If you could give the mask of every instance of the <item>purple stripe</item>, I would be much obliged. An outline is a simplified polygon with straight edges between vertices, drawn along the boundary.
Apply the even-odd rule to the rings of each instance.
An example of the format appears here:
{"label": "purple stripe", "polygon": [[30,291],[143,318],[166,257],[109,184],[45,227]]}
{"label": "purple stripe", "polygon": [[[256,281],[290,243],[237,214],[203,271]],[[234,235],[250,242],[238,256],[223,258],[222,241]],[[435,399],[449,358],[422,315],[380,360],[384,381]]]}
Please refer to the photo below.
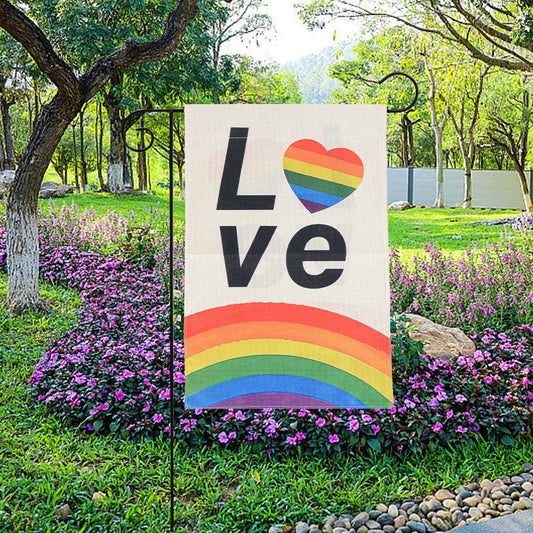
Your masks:
{"label": "purple stripe", "polygon": [[338,406],[310,397],[301,395],[285,393],[259,393],[240,396],[217,404],[209,406],[209,408],[225,409],[236,408],[310,408],[315,409],[336,408]]}
{"label": "purple stripe", "polygon": [[301,202],[306,208],[309,212],[314,213],[318,211],[322,210],[328,207],[328,206],[320,204],[299,198]]}

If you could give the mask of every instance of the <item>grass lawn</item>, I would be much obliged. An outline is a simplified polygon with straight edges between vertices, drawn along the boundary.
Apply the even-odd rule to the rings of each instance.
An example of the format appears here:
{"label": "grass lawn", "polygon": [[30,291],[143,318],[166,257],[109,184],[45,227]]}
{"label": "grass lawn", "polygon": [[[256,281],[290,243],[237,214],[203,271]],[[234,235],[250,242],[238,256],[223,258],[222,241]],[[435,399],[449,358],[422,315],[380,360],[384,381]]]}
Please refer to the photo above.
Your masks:
{"label": "grass lawn", "polygon": [[488,226],[484,225],[472,225],[476,222],[495,220],[519,215],[521,211],[501,210],[483,210],[445,209],[425,208],[421,209],[412,209],[401,212],[389,212],[389,246],[399,249],[408,254],[413,254],[430,241],[436,244],[445,251],[453,251],[471,249],[477,246],[482,248],[488,243],[502,241],[503,225]]}
{"label": "grass lawn", "polygon": [[[46,349],[50,338],[60,336],[74,323],[79,303],[76,293],[47,285],[45,296],[55,302],[56,314],[48,316],[29,315],[15,318],[0,307],[0,532],[109,532],[168,531],[169,476],[168,443],[160,440],[135,441],[86,435],[63,425],[42,407],[33,405],[27,381],[35,364]],[[447,448],[400,460],[383,455],[365,457],[346,455],[325,458],[287,457],[269,458],[252,454],[245,448],[235,452],[214,448],[192,449],[178,443],[176,454],[176,531],[219,532],[265,531],[274,523],[294,523],[301,519],[320,524],[329,514],[356,513],[380,502],[386,503],[429,493],[438,488],[452,488],[474,479],[512,474],[533,457],[533,443],[518,439],[511,448],[480,441],[474,446],[461,449]],[[501,227],[471,226],[472,221],[510,216],[518,212],[417,209],[389,215],[391,245],[411,252],[430,240],[447,250],[457,251],[500,238]],[[74,202],[82,209],[94,208],[100,215],[112,210],[128,217],[131,211],[147,222],[168,205],[165,196],[125,197],[90,193],[52,202],[56,205]],[[53,513],[67,503],[70,509],[67,519],[61,520]],[[0,300],[5,296],[6,278],[0,274]],[[183,204],[177,203],[176,216],[183,220]],[[100,503],[92,500],[94,492],[104,493]]]}
{"label": "grass lawn", "polygon": [[[112,437],[97,437],[78,433],[75,428],[67,428],[41,407],[34,406],[26,383],[36,362],[52,336],[60,335],[75,319],[78,299],[71,291],[47,287],[46,295],[57,303],[54,317],[29,316],[14,318],[0,309],[0,527],[1,532],[129,532],[149,531],[153,533],[168,531],[169,474],[168,443],[159,440],[130,441]],[[378,503],[426,494],[442,487],[452,488],[476,478],[493,477],[519,471],[521,464],[532,458],[533,442],[519,441],[511,448],[490,445],[481,441],[476,446],[460,450],[449,448],[401,460],[383,456],[360,457],[348,455],[325,458],[294,457],[273,459],[251,454],[244,448],[237,452],[215,449],[190,449],[178,443],[176,453],[176,531],[216,532],[266,531],[273,523],[294,523],[301,518],[321,525],[327,514],[355,513]],[[53,513],[67,503],[70,509],[67,520],[59,520]],[[103,500],[97,503],[92,500],[94,492],[103,492]],[[0,297],[6,290],[3,276],[0,280]]]}
{"label": "grass lawn", "polygon": [[[473,222],[493,220],[519,215],[521,211],[501,210],[485,210],[441,209],[426,208],[388,213],[390,246],[401,250],[410,256],[431,240],[447,251],[457,251],[478,246],[483,248],[486,243],[500,241],[504,226],[500,225],[492,226],[478,225],[474,227]],[[147,222],[164,217],[164,213],[168,212],[168,193],[160,192],[153,195],[120,196],[103,193],[88,193],[77,195],[70,195],[63,199],[41,200],[41,206],[46,210],[53,205],[56,209],[63,205],[75,204],[81,209],[94,209],[100,216],[112,211],[126,217],[134,214],[138,220]],[[185,209],[184,202],[175,200],[175,218],[180,221],[184,220]]]}

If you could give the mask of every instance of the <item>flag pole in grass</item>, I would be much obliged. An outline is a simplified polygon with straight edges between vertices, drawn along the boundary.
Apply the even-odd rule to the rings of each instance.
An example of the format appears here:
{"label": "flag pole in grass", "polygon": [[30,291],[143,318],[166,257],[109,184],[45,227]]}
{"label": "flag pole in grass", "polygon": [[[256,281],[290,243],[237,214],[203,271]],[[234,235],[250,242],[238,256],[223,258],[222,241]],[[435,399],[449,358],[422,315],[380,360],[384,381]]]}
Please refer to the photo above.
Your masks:
{"label": "flag pole in grass", "polygon": [[[168,114],[169,120],[169,236],[169,338],[170,343],[169,358],[170,392],[170,484],[170,507],[169,520],[171,533],[174,531],[174,502],[175,498],[174,469],[175,423],[175,397],[174,374],[175,358],[174,289],[175,282],[173,249],[174,243],[174,161],[173,157],[174,149],[174,130],[175,114],[184,112],[183,108],[169,109],[144,109],[135,111],[123,120],[124,152],[128,149],[137,153],[147,151],[152,147],[155,137],[151,129],[142,125],[137,131],[149,133],[150,139],[148,145],[144,145],[139,149],[128,144],[126,135],[129,128],[135,124],[139,117],[143,117],[145,114],[162,113]],[[124,161],[128,160],[124,156]]]}
{"label": "flag pole in grass", "polygon": [[174,529],[174,428],[175,424],[174,371],[174,284],[174,260],[173,255],[174,233],[173,227],[174,213],[174,196],[173,147],[174,112],[170,110],[169,117],[169,202],[169,215],[170,219],[169,230],[170,247],[169,258],[170,277],[169,275],[170,295],[169,309],[170,317],[170,383],[170,531],[173,533]]}

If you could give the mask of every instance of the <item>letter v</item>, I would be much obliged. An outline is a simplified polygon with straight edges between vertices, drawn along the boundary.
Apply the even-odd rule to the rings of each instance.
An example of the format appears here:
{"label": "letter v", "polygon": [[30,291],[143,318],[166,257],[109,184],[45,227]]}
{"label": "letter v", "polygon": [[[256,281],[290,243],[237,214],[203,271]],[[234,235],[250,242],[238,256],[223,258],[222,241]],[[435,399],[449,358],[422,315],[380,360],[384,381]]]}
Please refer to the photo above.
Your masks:
{"label": "letter v", "polygon": [[276,226],[260,226],[254,239],[246,255],[241,263],[240,258],[236,226],[221,226],[220,231],[227,276],[229,287],[247,287],[257,267],[277,228]]}

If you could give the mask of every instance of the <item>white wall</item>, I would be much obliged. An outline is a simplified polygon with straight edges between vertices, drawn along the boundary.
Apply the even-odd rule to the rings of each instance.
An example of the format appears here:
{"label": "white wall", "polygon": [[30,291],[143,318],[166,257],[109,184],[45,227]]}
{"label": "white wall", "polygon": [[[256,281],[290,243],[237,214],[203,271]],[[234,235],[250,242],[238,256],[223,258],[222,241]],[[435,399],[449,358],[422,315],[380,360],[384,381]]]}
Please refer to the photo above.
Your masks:
{"label": "white wall", "polygon": [[[515,171],[501,170],[473,170],[472,177],[473,207],[516,209],[523,209],[524,207],[519,179]],[[413,205],[431,206],[435,198],[435,169],[427,168],[413,168]],[[444,200],[445,206],[450,207],[461,205],[464,195],[464,174],[462,169],[444,169]],[[395,201],[408,199],[408,169],[388,167],[388,203]]]}

